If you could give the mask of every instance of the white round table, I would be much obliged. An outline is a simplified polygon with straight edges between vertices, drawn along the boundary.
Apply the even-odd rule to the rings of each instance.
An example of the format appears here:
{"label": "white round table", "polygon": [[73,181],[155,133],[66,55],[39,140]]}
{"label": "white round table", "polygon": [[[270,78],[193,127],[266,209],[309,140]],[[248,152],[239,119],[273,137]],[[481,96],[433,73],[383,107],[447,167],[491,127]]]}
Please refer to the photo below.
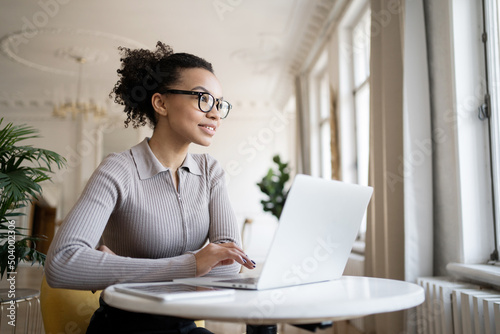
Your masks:
{"label": "white round table", "polygon": [[[126,294],[117,291],[111,286],[104,290],[103,295],[104,301],[114,307],[129,311],[176,316],[177,317],[245,323],[254,329],[264,325],[273,326],[277,323],[302,324],[320,323],[326,321],[336,321],[360,317],[372,314],[396,311],[414,307],[424,302],[425,296],[423,288],[415,284],[402,281],[376,278],[349,276],[344,276],[337,280],[291,287],[259,291],[245,290],[236,290],[233,296],[213,299],[207,298],[162,302],[147,299]],[[247,332],[260,333],[255,330]]]}

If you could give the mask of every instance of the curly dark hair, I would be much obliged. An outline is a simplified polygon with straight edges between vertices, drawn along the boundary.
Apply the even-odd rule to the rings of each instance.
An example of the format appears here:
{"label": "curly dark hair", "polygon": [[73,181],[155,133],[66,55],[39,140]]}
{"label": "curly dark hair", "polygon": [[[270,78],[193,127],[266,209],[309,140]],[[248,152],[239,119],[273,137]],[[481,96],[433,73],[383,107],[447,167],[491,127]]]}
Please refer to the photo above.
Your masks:
{"label": "curly dark hair", "polygon": [[123,47],[118,47],[123,57],[119,60],[122,62],[121,68],[117,70],[119,78],[109,96],[117,103],[124,106],[124,112],[128,115],[125,123],[126,128],[131,121],[134,128],[146,125],[147,120],[152,128],[156,127],[157,121],[156,114],[151,102],[152,95],[156,93],[162,93],[172,85],[178,82],[180,78],[181,70],[192,68],[202,68],[214,73],[212,65],[204,59],[188,53],[174,53],[171,47],[161,42],[158,42],[154,51],[142,49],[131,49]]}

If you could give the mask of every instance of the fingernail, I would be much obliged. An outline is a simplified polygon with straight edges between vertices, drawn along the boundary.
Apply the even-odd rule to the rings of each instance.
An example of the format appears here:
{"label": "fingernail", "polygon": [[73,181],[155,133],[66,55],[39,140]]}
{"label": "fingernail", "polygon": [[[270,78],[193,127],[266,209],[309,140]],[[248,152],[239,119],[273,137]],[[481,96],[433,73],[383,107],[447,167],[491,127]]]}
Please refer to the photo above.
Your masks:
{"label": "fingernail", "polygon": [[256,262],[255,261],[251,260],[251,261],[255,266]]}

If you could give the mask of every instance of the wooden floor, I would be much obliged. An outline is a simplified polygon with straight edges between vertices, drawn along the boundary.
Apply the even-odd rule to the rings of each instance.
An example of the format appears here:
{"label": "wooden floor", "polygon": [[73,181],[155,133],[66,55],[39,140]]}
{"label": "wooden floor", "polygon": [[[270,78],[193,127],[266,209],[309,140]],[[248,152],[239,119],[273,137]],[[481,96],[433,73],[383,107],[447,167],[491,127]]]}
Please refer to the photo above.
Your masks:
{"label": "wooden floor", "polygon": [[[34,323],[35,326],[26,323],[26,316],[27,310],[21,306],[17,311],[16,327],[9,326],[5,307],[3,313],[0,318],[0,333],[39,334],[44,334],[43,326],[39,309],[34,313],[30,313],[30,323]],[[40,290],[43,273],[43,269],[36,265],[32,267],[26,266],[18,267],[18,273],[16,277],[16,289],[25,288]],[[206,321],[204,327],[217,334],[234,334],[245,333],[245,324],[235,323],[226,323],[222,322]],[[346,321],[342,321],[334,324],[334,326],[326,329],[316,331],[315,333],[322,334],[362,334],[358,331]],[[278,331],[281,334],[306,334],[311,332],[286,324],[279,324]],[[0,289],[5,289],[9,287],[9,283],[4,277],[0,282]]]}

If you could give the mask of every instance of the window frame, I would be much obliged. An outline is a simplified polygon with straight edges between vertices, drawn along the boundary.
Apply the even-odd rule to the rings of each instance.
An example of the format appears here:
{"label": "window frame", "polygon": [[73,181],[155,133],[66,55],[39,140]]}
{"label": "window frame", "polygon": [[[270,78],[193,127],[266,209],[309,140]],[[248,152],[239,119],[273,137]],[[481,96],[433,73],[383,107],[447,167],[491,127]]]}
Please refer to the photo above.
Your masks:
{"label": "window frame", "polygon": [[489,81],[490,103],[490,120],[489,129],[491,137],[491,157],[490,155],[492,169],[493,197],[493,208],[496,218],[495,224],[496,230],[497,251],[500,247],[500,225],[499,221],[500,213],[499,195],[500,189],[500,121],[499,113],[500,109],[500,94],[498,84],[500,80],[500,7],[495,0],[487,0],[485,3],[485,14],[487,37],[487,53],[486,55]]}
{"label": "window frame", "polygon": [[[355,28],[367,14],[370,18],[370,5],[368,1],[362,0],[354,1],[343,16],[339,24],[339,42],[340,47],[339,54],[339,93],[338,108],[339,130],[339,138],[341,161],[341,179],[346,182],[354,183],[358,183],[358,144],[359,139],[357,125],[357,118],[359,114],[356,104],[356,95],[365,85],[369,85],[369,74],[360,84],[356,85],[355,80],[355,45],[356,41]],[[368,30],[365,38],[370,39],[370,31]],[[368,65],[368,73],[370,72]]]}
{"label": "window frame", "polygon": [[475,264],[487,262],[493,249],[491,244],[493,226],[492,219],[493,206],[491,198],[491,184],[489,162],[488,126],[485,122],[478,119],[478,107],[483,103],[485,92],[484,78],[485,74],[484,51],[481,35],[483,30],[482,11],[481,2],[450,2],[451,66],[453,77],[453,100],[454,108],[452,117],[450,121],[455,131],[458,180],[459,202],[459,229],[458,252],[455,256],[456,260],[463,264]]}
{"label": "window frame", "polygon": [[311,159],[311,175],[330,179],[332,173],[331,166],[331,155],[330,136],[326,142],[323,137],[323,130],[326,125],[330,131],[330,94],[329,90],[330,84],[328,69],[328,54],[327,50],[323,50],[314,65],[309,76],[310,116]]}
{"label": "window frame", "polygon": [[[339,51],[338,64],[338,119],[339,137],[341,180],[345,182],[354,183],[359,183],[360,178],[358,165],[359,139],[357,121],[359,114],[359,106],[356,105],[356,95],[365,87],[370,84],[369,54],[368,61],[367,75],[357,86],[355,80],[355,59],[354,59],[356,43],[355,29],[361,22],[364,18],[371,19],[370,2],[363,0],[353,1],[353,2],[339,23],[338,36]],[[362,254],[364,249],[364,242],[366,230],[366,216],[360,228],[358,238],[361,243],[357,251]],[[365,37],[370,41],[370,31],[369,28]],[[368,180],[368,174],[364,180],[367,186]],[[366,152],[369,154],[369,140]]]}
{"label": "window frame", "polygon": [[[353,80],[353,91],[352,89],[353,98],[354,132],[356,151],[356,178],[355,182],[367,186],[368,184],[368,173],[369,143],[370,101],[370,69],[369,65],[370,61],[370,36],[367,36],[368,42],[367,46],[368,50],[367,59],[364,60],[367,61],[367,73],[359,84],[356,83],[356,62],[354,58],[351,62],[352,68],[351,68]],[[358,14],[356,18],[352,23],[353,27],[350,33],[352,42],[354,45],[356,37],[356,29],[358,28],[362,25],[367,23],[362,21],[366,19],[366,20],[370,21],[371,8],[365,7]],[[359,128],[360,120],[363,116],[368,117],[368,137],[364,147],[362,147],[361,137]],[[363,92],[364,89],[368,89],[368,100],[367,111],[368,115],[362,115],[361,108],[357,103],[359,95]],[[360,167],[360,152],[364,150],[366,153],[365,160],[366,166],[363,168]],[[362,169],[365,169],[366,175],[361,175]],[[357,53],[353,51],[352,54],[354,55]]]}

